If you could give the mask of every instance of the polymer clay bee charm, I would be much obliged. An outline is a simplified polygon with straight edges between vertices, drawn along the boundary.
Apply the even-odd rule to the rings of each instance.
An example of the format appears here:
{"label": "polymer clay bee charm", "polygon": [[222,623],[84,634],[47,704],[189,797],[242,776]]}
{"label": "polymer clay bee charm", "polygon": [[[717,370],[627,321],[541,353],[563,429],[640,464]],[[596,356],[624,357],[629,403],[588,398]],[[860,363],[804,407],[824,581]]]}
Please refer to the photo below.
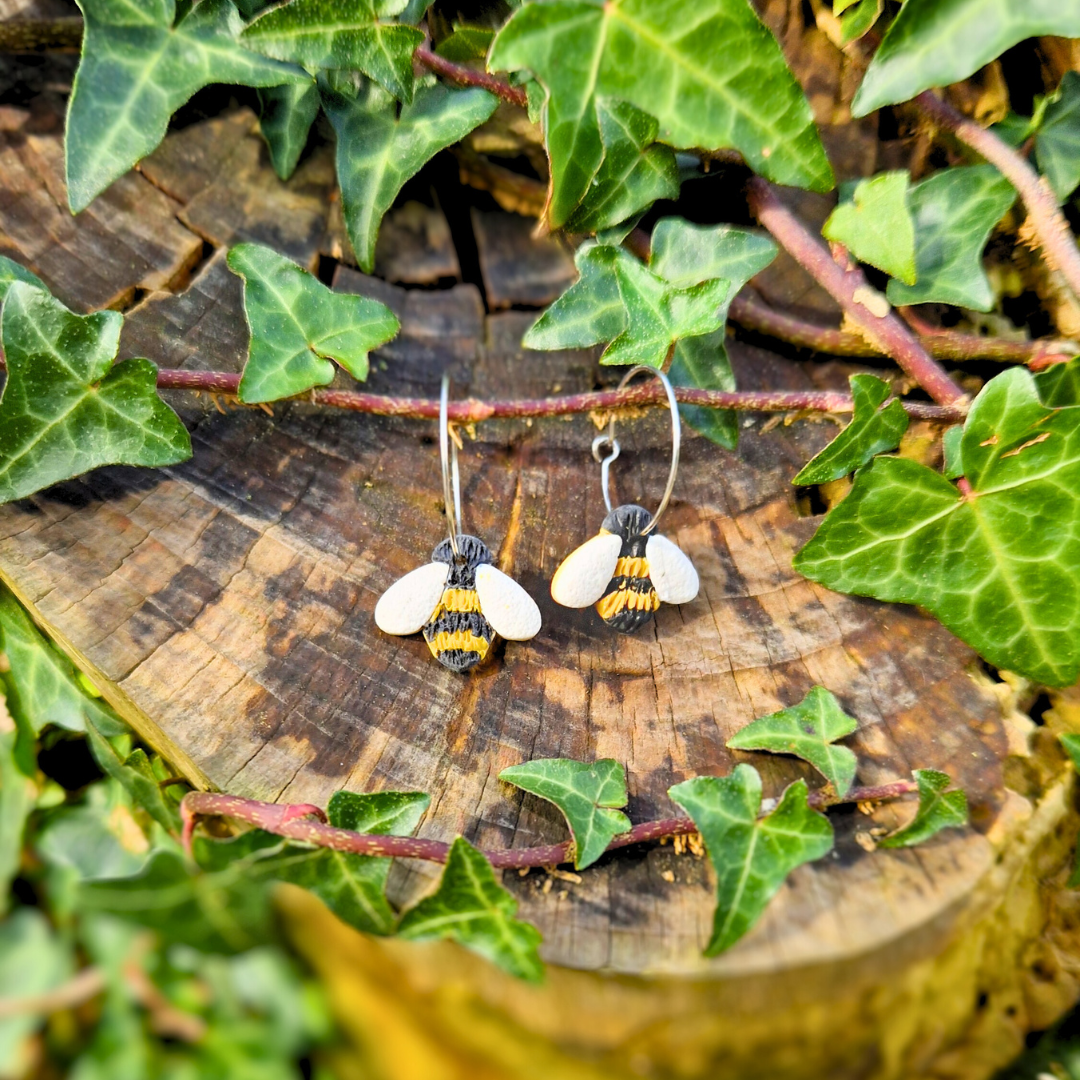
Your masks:
{"label": "polymer clay bee charm", "polygon": [[[632,369],[620,383],[620,389],[636,374],[643,371],[658,377],[665,386],[672,417],[673,447],[668,483],[658,510],[652,515],[639,505],[627,504],[612,508],[609,490],[609,466],[620,455],[620,446],[614,436],[614,417],[607,433],[593,441],[592,454],[601,465],[601,483],[608,512],[598,534],[573,551],[559,566],[551,582],[551,595],[558,604],[575,609],[594,605],[601,618],[615,630],[630,634],[650,620],[661,603],[686,604],[698,596],[699,577],[690,560],[673,542],[653,530],[669,502],[677,473],[681,435],[680,417],[672,386],[663,373],[642,367]],[[600,450],[606,444],[610,452],[601,459]]]}
{"label": "polymer clay bee charm", "polygon": [[387,634],[402,636],[422,632],[435,659],[455,672],[465,672],[485,660],[496,634],[507,640],[521,641],[533,638],[541,628],[541,614],[535,602],[522,587],[495,566],[491,551],[479,538],[459,532],[461,517],[460,484],[456,445],[450,439],[447,419],[449,379],[443,379],[440,414],[440,446],[449,537],[434,548],[431,562],[405,575],[387,589],[376,605],[374,616],[377,627]]}

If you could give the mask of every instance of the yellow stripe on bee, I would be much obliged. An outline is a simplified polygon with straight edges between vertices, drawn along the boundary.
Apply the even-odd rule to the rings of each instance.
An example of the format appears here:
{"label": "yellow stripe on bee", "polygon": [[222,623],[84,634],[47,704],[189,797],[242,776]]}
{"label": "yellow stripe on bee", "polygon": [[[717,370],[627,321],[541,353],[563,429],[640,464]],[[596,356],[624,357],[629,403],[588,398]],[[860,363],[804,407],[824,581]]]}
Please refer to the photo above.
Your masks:
{"label": "yellow stripe on bee", "polygon": [[438,657],[440,653],[457,650],[478,653],[481,660],[486,656],[490,643],[482,637],[477,636],[469,630],[460,630],[456,631],[441,631],[428,643],[433,656]]}
{"label": "yellow stripe on bee", "polygon": [[648,561],[642,557],[620,557],[617,562],[613,577],[625,576],[633,578],[644,579],[648,577]]}
{"label": "yellow stripe on bee", "polygon": [[659,608],[660,602],[655,590],[651,589],[647,592],[639,592],[625,588],[621,588],[601,598],[595,608],[602,619],[609,620],[625,610],[654,611]]}
{"label": "yellow stripe on bee", "polygon": [[443,592],[440,602],[439,608],[430,621],[445,612],[468,613],[480,613],[480,602],[475,589],[447,588]]}

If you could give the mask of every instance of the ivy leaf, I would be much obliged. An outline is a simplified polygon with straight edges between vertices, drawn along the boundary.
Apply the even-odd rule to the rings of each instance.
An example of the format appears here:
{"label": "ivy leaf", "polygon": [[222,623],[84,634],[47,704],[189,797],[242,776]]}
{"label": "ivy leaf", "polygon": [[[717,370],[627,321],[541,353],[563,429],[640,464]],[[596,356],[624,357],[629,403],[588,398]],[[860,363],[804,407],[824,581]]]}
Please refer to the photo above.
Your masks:
{"label": "ivy leaf", "polygon": [[494,31],[485,27],[457,25],[449,36],[442,40],[436,48],[436,53],[451,62],[462,63],[484,59],[495,35]]}
{"label": "ivy leaf", "polygon": [[334,376],[333,359],[359,380],[367,378],[369,350],[394,338],[401,324],[383,303],[369,298],[335,293],[289,259],[264,246],[245,242],[230,249],[227,265],[244,280],[244,308],[251,332],[249,353],[237,394],[246,403],[279,400],[331,382]]}
{"label": "ivy leaf", "polygon": [[802,864],[822,857],[833,848],[833,829],[826,817],[808,807],[806,782],[799,780],[787,787],[776,807],[767,817],[759,818],[762,791],[760,776],[751,766],[739,763],[729,777],[697,777],[669,788],[668,795],[690,815],[702,836],[717,876],[717,906],[714,914],[713,931],[704,955],[713,957],[726,950],[752,928],[789,873]]}
{"label": "ivy leaf", "polygon": [[[725,324],[731,300],[750,279],[770,264],[777,254],[777,246],[769,237],[757,232],[729,225],[698,226],[676,217],[660,219],[653,231],[650,269],[673,284],[684,286],[709,278],[724,278],[732,283],[719,311],[722,326],[711,334],[682,339],[677,343],[668,374],[673,385],[732,391],[736,385],[726,348]],[[728,449],[735,449],[738,437],[738,421],[735,412],[680,404],[680,413],[684,421],[707,438]]]}
{"label": "ivy leaf", "polygon": [[991,164],[945,169],[910,188],[909,202],[915,226],[917,283],[909,286],[895,279],[889,281],[886,296],[893,305],[900,306],[929,302],[943,302],[987,312],[993,305],[994,297],[982,264],[982,252],[991,232],[1016,199],[1016,190]]}
{"label": "ivy leaf", "polygon": [[861,180],[856,185],[851,199],[840,202],[823,226],[822,233],[827,239],[845,245],[857,260],[876,267],[909,285],[916,283],[915,241],[914,224],[907,204],[909,177],[907,171],[894,171]]}
{"label": "ivy leaf", "polygon": [[248,51],[236,41],[242,25],[238,11],[226,0],[204,0],[174,27],[175,0],[133,3],[128,0],[80,0],[85,19],[82,55],[70,98],[65,139],[68,200],[73,213],[79,211],[161,142],[170,116],[198,90],[211,83],[234,83],[257,87],[311,81],[303,71]]}
{"label": "ivy leaf", "polygon": [[547,92],[546,139],[552,166],[552,192],[546,216],[552,228],[564,224],[584,197],[604,158],[596,97],[619,98],[657,117],[661,141],[676,148],[739,149],[754,170],[777,182],[825,191],[833,187],[833,176],[804,95],[786,65],[778,44],[744,0],[670,0],[662,5],[649,0],[558,0],[523,5],[499,32],[489,55],[489,70],[531,70]]}
{"label": "ivy leaf", "polygon": [[1066,363],[1055,364],[1034,376],[1037,389],[1043,404],[1051,408],[1059,408],[1080,405],[1080,357],[1076,357]]}
{"label": "ivy leaf", "polygon": [[538,930],[530,924],[516,919],[517,902],[497,881],[491,866],[483,854],[460,836],[453,841],[438,890],[404,913],[398,927],[398,936],[408,940],[425,940],[449,938],[477,953],[511,974],[536,984],[542,980],[544,968],[536,950],[542,939]]}
{"label": "ivy leaf", "polygon": [[190,438],[181,421],[156,394],[156,367],[146,359],[133,359],[114,365],[123,315],[107,310],[85,316],[76,315],[40,288],[18,281],[10,285],[4,302],[0,330],[8,373],[0,404],[0,502],[7,502],[105,464],[159,466],[177,463],[191,456]]}
{"label": "ivy leaf", "polygon": [[943,451],[944,463],[943,474],[950,479],[956,479],[963,475],[962,449],[963,431],[963,425],[954,425],[946,430],[943,436]]}
{"label": "ivy leaf", "polygon": [[[0,999],[9,1000],[42,995],[58,987],[71,977],[74,965],[69,933],[54,931],[42,910],[36,907],[20,906],[11,916],[0,923]],[[28,1011],[12,1011],[0,1020],[0,1065],[8,1076],[21,1076],[33,1071],[34,1050],[25,1044],[41,1029],[41,1015]]]}
{"label": "ivy leaf", "polygon": [[1035,155],[1039,169],[1047,179],[1058,198],[1059,203],[1064,203],[1080,183],[1080,75],[1075,71],[1067,71],[1062,79],[1054,100],[1047,105],[1035,141]]}
{"label": "ivy leaf", "polygon": [[[0,712],[0,917],[7,913],[12,897],[10,886],[21,866],[24,833],[26,822],[34,806],[36,789],[25,765],[16,760],[16,747],[17,731],[7,726],[12,721]],[[0,1044],[2,1044],[3,1021],[0,1021]],[[0,1051],[0,1063],[5,1059]],[[0,918],[0,928],[4,924]]]}
{"label": "ivy leaf", "polygon": [[629,819],[615,808],[624,807],[628,800],[625,769],[621,763],[609,758],[589,764],[569,759],[548,759],[536,760],[502,770],[498,778],[554,803],[563,813],[575,840],[575,867],[580,870],[595,862],[603,853],[614,836],[627,832],[632,827]]}
{"label": "ivy leaf", "polygon": [[855,777],[857,764],[855,754],[847,747],[832,745],[837,740],[857,731],[857,720],[843,712],[834,695],[822,686],[814,686],[799,704],[760,718],[750,723],[727,742],[729,748],[745,750],[761,750],[798,756],[813,765],[832,785],[837,795],[842,798],[850,789]]}
{"label": "ivy leaf", "polygon": [[906,2],[884,36],[852,105],[853,116],[860,117],[882,106],[906,101],[928,88],[946,86],[963,80],[1005,51],[1026,38],[1050,35],[1071,38],[1080,37],[1080,7],[1057,0],[952,0],[917,0]]}
{"label": "ivy leaf", "polygon": [[962,827],[968,823],[968,809],[966,796],[963,791],[945,791],[953,783],[950,775],[934,770],[913,770],[918,788],[919,804],[915,817],[907,826],[879,842],[878,847],[889,848],[910,847],[920,844],[943,829],[950,827]]}
{"label": "ivy leaf", "polygon": [[245,43],[270,57],[298,63],[313,72],[322,69],[356,69],[377,82],[396,98],[406,102],[412,101],[414,86],[412,55],[423,40],[423,33],[412,26],[383,22],[375,0],[292,0],[262,14],[243,31],[241,37]]}
{"label": "ivy leaf", "polygon": [[20,281],[47,291],[45,284],[35,275],[20,264],[0,254],[0,303],[1,305],[11,284],[16,281]]}
{"label": "ivy leaf", "polygon": [[312,84],[287,84],[260,90],[260,130],[267,144],[272,166],[280,179],[286,180],[292,175],[307,141],[310,129],[319,110],[320,102],[318,87]]}
{"label": "ivy leaf", "polygon": [[851,7],[840,16],[841,44],[845,45],[864,36],[875,24],[883,8],[883,0],[858,0],[855,6]]}
{"label": "ivy leaf", "polygon": [[854,402],[853,418],[834,440],[804,466],[791,483],[797,485],[814,485],[837,479],[859,469],[877,454],[897,447],[910,421],[901,401],[895,399],[884,408],[879,408],[892,392],[890,385],[870,374],[860,373],[849,378]]}
{"label": "ivy leaf", "polygon": [[1070,685],[1080,673],[1080,594],[1075,571],[1080,562],[1080,412],[1075,408],[1047,410],[1028,371],[1015,368],[992,379],[979,394],[965,423],[961,446],[965,474],[973,491],[965,498],[942,474],[905,458],[878,458],[857,475],[851,493],[829,513],[813,538],[795,557],[794,569],[832,589],[923,606],[991,663],[1053,686]]}
{"label": "ivy leaf", "polygon": [[600,98],[595,102],[603,150],[603,159],[582,202],[566,223],[567,232],[595,233],[625,221],[660,198],[677,199],[680,191],[679,174],[674,152],[670,148],[656,143],[659,127],[656,120],[628,103]]}
{"label": "ivy leaf", "polygon": [[374,266],[375,248],[380,222],[406,181],[439,151],[459,140],[490,117],[497,104],[497,98],[481,89],[452,90],[440,84],[420,86],[411,104],[403,106],[398,116],[394,102],[373,86],[364,87],[355,99],[332,93],[324,93],[324,106],[337,135],[337,173],[341,190],[342,208],[348,233],[361,268],[370,274]]}

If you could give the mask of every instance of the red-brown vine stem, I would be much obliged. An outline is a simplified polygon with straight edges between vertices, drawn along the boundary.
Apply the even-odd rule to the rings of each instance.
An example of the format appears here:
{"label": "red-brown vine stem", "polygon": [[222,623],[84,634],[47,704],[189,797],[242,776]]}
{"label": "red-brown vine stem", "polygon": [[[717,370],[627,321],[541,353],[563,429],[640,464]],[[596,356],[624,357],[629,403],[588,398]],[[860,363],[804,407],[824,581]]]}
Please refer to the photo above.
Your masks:
{"label": "red-brown vine stem", "polygon": [[436,73],[459,85],[483,88],[506,102],[524,109],[528,106],[527,94],[523,88],[513,86],[501,79],[470,67],[452,62],[434,52],[425,44],[418,47],[414,54],[415,59]]}
{"label": "red-brown vine stem", "polygon": [[[195,827],[199,818],[213,816],[231,818],[295,841],[359,855],[406,858],[445,863],[451,846],[441,841],[420,838],[358,833],[327,824],[322,809],[309,804],[277,804],[217,793],[191,792],[182,799],[183,841],[189,852]],[[574,849],[572,840],[560,844],[529,848],[484,851],[493,868],[504,869],[552,866],[572,860]],[[917,786],[913,781],[902,780],[879,786],[854,788],[842,799],[820,791],[809,792],[809,804],[819,810],[843,803],[867,803],[893,799],[917,791]],[[608,851],[634,844],[695,833],[698,827],[689,819],[679,817],[638,824],[609,842]]]}
{"label": "red-brown vine stem", "polygon": [[[533,399],[514,399],[487,401],[464,399],[449,403],[448,418],[456,423],[473,423],[487,420],[542,418],[626,408],[666,405],[663,387],[650,383],[630,388]],[[827,413],[850,413],[854,410],[851,395],[841,392],[813,390],[785,391],[720,391],[676,386],[676,398],[682,403],[712,408],[772,412],[813,411]],[[332,389],[315,389],[294,399],[361,413],[417,419],[438,419],[438,399],[408,398]],[[241,376],[224,372],[177,369],[159,369],[157,383],[158,389],[195,391],[236,396]],[[944,422],[960,422],[966,414],[958,408],[904,400],[904,408],[913,418]]]}
{"label": "red-brown vine stem", "polygon": [[1049,265],[1060,272],[1076,297],[1080,299],[1080,250],[1048,182],[1039,176],[1029,163],[995,134],[969,119],[929,91],[924,91],[915,100],[917,106],[928,116],[996,167],[1017,190],[1028,212],[1028,223]]}
{"label": "red-brown vine stem", "polygon": [[964,408],[968,401],[967,396],[929,354],[914,335],[894,313],[883,296],[870,286],[861,270],[856,265],[847,270],[836,263],[827,247],[815,237],[783,203],[772,184],[760,177],[754,176],[748,181],[747,190],[750,207],[760,222],[803,268],[830,293],[853,322],[860,326],[870,342],[892,358],[936,401],[943,405]]}

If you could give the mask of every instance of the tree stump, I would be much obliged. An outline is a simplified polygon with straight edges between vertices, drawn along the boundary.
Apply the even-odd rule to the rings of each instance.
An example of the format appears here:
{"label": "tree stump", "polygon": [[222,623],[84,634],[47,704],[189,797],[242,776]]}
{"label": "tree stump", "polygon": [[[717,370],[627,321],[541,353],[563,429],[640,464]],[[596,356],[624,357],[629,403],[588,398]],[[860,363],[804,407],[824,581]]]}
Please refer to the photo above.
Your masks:
{"label": "tree stump", "polygon": [[[799,513],[791,477],[834,433],[830,425],[747,416],[737,454],[688,433],[666,527],[701,572],[702,594],[629,638],[612,634],[593,614],[555,607],[547,586],[560,558],[596,530],[604,514],[589,417],[485,424],[466,432],[462,464],[465,523],[540,603],[545,627],[533,642],[501,644],[489,664],[463,678],[436,665],[422,639],[384,637],[371,620],[376,598],[397,577],[423,562],[445,534],[435,424],[324,411],[298,400],[262,410],[178,394],[171,399],[192,431],[194,459],[163,471],[107,468],[0,509],[0,575],[137,731],[198,785],[263,799],[325,803],[334,790],[417,789],[433,796],[419,835],[501,848],[556,842],[567,834],[555,808],[497,782],[501,768],[537,757],[616,758],[627,766],[634,822],[674,814],[669,785],[752,759],[772,796],[794,779],[821,780],[794,759],[728,751],[725,740],[754,718],[796,702],[816,683],[830,688],[860,724],[852,740],[863,785],[909,776],[912,767],[944,768],[969,793],[973,824],[911,851],[872,851],[871,828],[905,821],[910,804],[835,810],[836,852],[795,872],[752,932],[721,958],[703,959],[714,899],[707,861],[662,844],[622,850],[579,875],[506,872],[503,881],[544,936],[547,984],[527,988],[459,949],[364,938],[335,921],[310,895],[285,889],[281,901],[296,942],[331,985],[342,1018],[378,1077],[741,1077],[816,1078],[986,1077],[1077,997],[1080,909],[1063,885],[1077,827],[1072,784],[1053,735],[1080,726],[1080,696],[1061,694],[1038,726],[1016,709],[1016,693],[987,676],[967,647],[918,610],[834,594],[795,575],[790,558],[817,525]],[[146,355],[163,365],[240,370],[246,346],[239,281],[224,266],[225,247],[241,238],[270,243],[313,268],[332,242],[330,178],[319,150],[286,186],[274,181],[248,112],[184,128],[89,212],[63,219],[58,134],[7,133],[0,171],[0,245],[36,271],[76,309],[128,303],[120,356]],[[447,369],[458,397],[521,397],[588,390],[621,374],[597,368],[593,352],[529,353],[519,343],[534,313],[488,313],[476,283],[436,291],[404,290],[340,265],[334,287],[380,297],[402,317],[402,335],[373,357],[371,391],[434,396]],[[615,482],[620,500],[656,504],[667,474],[667,416],[655,411],[624,418]],[[733,361],[743,388],[833,386],[844,373],[732,342]],[[392,898],[410,903],[438,876],[430,864],[396,863]],[[530,248],[513,225],[500,231],[485,213],[484,229],[517,238],[526,279]],[[96,254],[131,248],[140,259],[97,261]],[[520,304],[501,280],[497,304]]]}

